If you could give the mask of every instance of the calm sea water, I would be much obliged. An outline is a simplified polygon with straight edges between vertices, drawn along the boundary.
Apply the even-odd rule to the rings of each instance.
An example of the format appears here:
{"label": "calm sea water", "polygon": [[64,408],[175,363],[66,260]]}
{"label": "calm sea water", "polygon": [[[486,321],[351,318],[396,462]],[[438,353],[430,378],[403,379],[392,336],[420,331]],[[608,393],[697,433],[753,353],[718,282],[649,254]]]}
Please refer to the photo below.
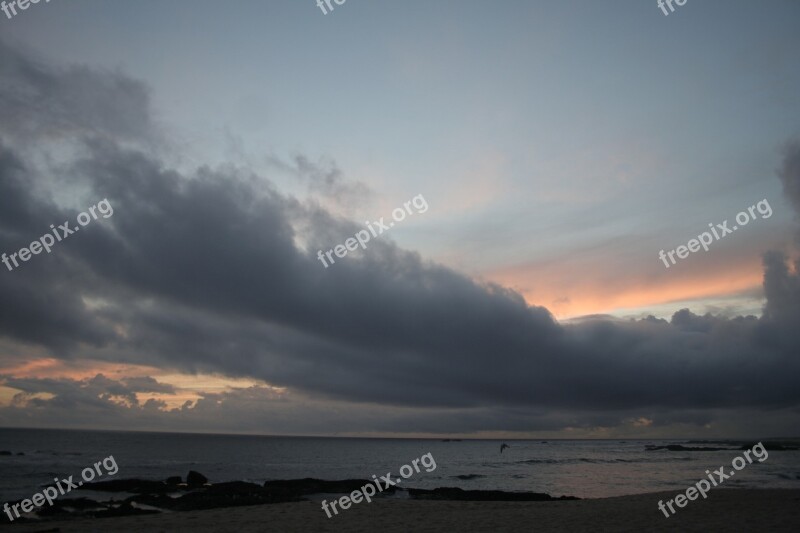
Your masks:
{"label": "calm sea water", "polygon": [[[705,476],[705,470],[725,465],[727,472],[738,451],[698,452],[645,451],[645,445],[682,443],[686,441],[622,440],[591,440],[506,441],[511,447],[500,454],[501,441],[485,440],[444,441],[413,439],[357,439],[247,436],[10,429],[0,428],[0,449],[26,454],[0,457],[0,502],[30,496],[55,477],[79,476],[82,469],[112,454],[120,468],[114,479],[137,478],[160,480],[172,475],[185,476],[189,470],[200,471],[212,482],[243,480],[259,483],[266,480],[311,477],[326,479],[369,478],[390,472],[396,478],[400,467],[430,451],[438,465],[435,471],[416,473],[399,485],[422,488],[449,487],[544,492],[555,496],[572,495],[585,498],[613,496],[664,490],[682,490]],[[800,451],[771,451],[764,463],[753,462],[724,483],[724,487],[771,488],[800,488]],[[706,443],[699,446],[721,445]]]}

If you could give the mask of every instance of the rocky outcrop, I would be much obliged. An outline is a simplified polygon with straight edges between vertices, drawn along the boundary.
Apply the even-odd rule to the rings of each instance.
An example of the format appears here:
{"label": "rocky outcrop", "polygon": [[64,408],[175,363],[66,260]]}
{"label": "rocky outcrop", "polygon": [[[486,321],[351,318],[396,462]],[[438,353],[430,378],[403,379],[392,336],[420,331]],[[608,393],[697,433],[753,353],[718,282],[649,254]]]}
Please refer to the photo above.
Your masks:
{"label": "rocky outcrop", "polygon": [[686,446],[674,444],[662,446],[650,445],[645,445],[645,451],[653,451],[662,450],[688,452],[708,452],[717,451],[736,450],[736,448],[724,447],[700,447]]}
{"label": "rocky outcrop", "polygon": [[[366,485],[374,483],[369,480],[349,480],[329,481],[311,478],[303,478],[305,479],[283,480],[272,480],[264,483],[264,488],[276,493],[291,494],[299,496],[318,493],[337,493],[346,494],[360,489]],[[389,487],[383,490],[390,493],[395,491],[395,487]]]}
{"label": "rocky outcrop", "polygon": [[177,498],[164,495],[140,495],[131,497],[127,501],[175,511],[186,511],[252,505],[301,501],[302,499],[296,494],[271,491],[253,483],[235,481],[211,485],[203,489],[190,492]]}
{"label": "rocky outcrop", "polygon": [[125,492],[137,494],[167,493],[175,490],[175,487],[171,487],[164,482],[136,479],[118,479],[96,482],[88,482],[79,487],[78,490],[90,490],[104,492]]}
{"label": "rocky outcrop", "polygon": [[190,471],[187,476],[186,481],[187,485],[191,488],[201,487],[208,483],[208,479],[204,475],[199,473],[195,471]]}

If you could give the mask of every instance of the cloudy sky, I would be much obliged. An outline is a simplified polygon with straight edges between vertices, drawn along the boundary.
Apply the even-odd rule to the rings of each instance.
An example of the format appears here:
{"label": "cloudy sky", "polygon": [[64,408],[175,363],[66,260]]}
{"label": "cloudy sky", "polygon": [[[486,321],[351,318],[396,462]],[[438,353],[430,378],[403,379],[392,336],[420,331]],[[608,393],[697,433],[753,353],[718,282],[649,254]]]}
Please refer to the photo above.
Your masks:
{"label": "cloudy sky", "polygon": [[[63,0],[32,5],[10,19],[0,13],[0,253],[11,255],[105,199],[113,210],[12,269],[0,264],[0,426],[59,427],[314,435],[610,436],[792,436],[800,420],[800,253],[800,30],[800,4],[792,0],[690,2],[665,17],[653,0],[527,2],[349,0],[325,16],[312,0],[140,1]],[[329,250],[420,194],[428,206],[325,269],[317,251]],[[657,253],[672,250],[766,199],[770,214],[757,210],[747,225],[667,268]]]}

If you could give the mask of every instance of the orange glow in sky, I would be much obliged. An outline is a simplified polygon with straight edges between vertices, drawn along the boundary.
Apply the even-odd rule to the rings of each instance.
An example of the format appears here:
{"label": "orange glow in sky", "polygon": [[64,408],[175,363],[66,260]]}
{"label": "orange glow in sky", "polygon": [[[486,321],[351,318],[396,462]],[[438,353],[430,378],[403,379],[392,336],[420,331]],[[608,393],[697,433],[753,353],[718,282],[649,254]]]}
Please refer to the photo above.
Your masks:
{"label": "orange glow in sky", "polygon": [[635,275],[621,279],[618,272],[587,277],[585,272],[579,273],[568,267],[527,265],[496,271],[485,276],[492,281],[519,291],[530,305],[546,306],[559,320],[592,314],[610,313],[618,309],[647,309],[662,304],[731,296],[761,289],[763,279],[763,268],[758,257],[751,261],[730,267],[722,271],[710,269],[675,270],[666,272],[654,281],[653,276]]}

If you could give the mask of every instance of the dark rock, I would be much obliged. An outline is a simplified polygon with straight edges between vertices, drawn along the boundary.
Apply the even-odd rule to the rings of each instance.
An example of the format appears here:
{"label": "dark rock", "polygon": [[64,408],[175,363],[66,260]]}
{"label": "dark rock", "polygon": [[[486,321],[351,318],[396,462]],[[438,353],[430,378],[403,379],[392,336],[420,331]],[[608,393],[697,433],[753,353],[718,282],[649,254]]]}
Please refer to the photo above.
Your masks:
{"label": "dark rock", "polygon": [[571,500],[578,500],[579,498],[568,496],[562,496],[559,498],[554,498],[545,493],[521,492],[513,492],[477,490],[472,490],[466,491],[460,488],[447,487],[430,490],[416,489],[407,489],[412,499],[429,500],[472,501],[548,501]]}
{"label": "dark rock", "polygon": [[19,452],[15,455],[19,456],[23,456],[26,455],[22,452]]}
{"label": "dark rock", "polygon": [[256,484],[238,481],[215,484],[204,489],[189,493],[177,498],[173,498],[163,495],[143,495],[130,497],[127,501],[175,511],[186,511],[252,505],[301,501],[298,496],[272,492]]}
{"label": "dark rock", "polygon": [[55,519],[64,517],[68,517],[73,515],[73,513],[66,509],[62,507],[53,505],[55,506],[44,506],[36,511],[39,518],[51,518]]}
{"label": "dark rock", "polygon": [[[350,480],[330,481],[311,478],[303,478],[305,479],[285,480],[273,480],[265,482],[263,486],[266,489],[277,494],[291,494],[299,496],[318,493],[350,493],[356,490],[360,490],[363,486],[374,483],[368,480]],[[389,487],[383,492],[394,492],[396,487]]]}
{"label": "dark rock", "polygon": [[240,481],[233,481],[231,482],[217,483],[210,486],[205,491],[211,494],[246,494],[259,493],[259,494],[268,492],[263,487],[258,484]]}
{"label": "dark rock", "polygon": [[327,481],[308,478],[296,480],[280,480],[268,481],[262,486],[252,483],[237,481],[213,484],[176,498],[155,494],[144,494],[130,497],[128,501],[174,511],[185,511],[240,506],[302,501],[304,495],[316,493],[350,493],[372,482],[365,480]]}
{"label": "dark rock", "polygon": [[180,485],[182,482],[182,478],[179,476],[171,476],[166,479],[165,483],[170,486],[174,487]]}
{"label": "dark rock", "polygon": [[156,514],[160,511],[151,510],[147,510],[136,508],[128,501],[124,501],[121,505],[93,513],[94,517],[114,517],[138,515]]}
{"label": "dark rock", "polygon": [[175,510],[180,498],[173,498],[164,494],[157,495],[147,494],[140,494],[127,498],[126,502],[142,504],[165,510]]}
{"label": "dark rock", "polygon": [[8,451],[0,451],[0,456],[8,456],[12,455],[12,452]]}
{"label": "dark rock", "polygon": [[201,487],[208,483],[208,479],[203,475],[195,471],[190,471],[187,476],[186,481],[187,485],[192,488]]}
{"label": "dark rock", "polygon": [[704,452],[719,451],[736,450],[736,448],[724,447],[695,447],[672,444],[664,446],[646,445],[644,450],[649,451],[663,450],[674,451],[683,451],[687,452],[691,451]]}
{"label": "dark rock", "polygon": [[64,498],[54,500],[51,506],[46,505],[37,510],[37,514],[40,516],[57,517],[72,514],[72,511],[77,511],[80,515],[83,511],[90,510],[101,510],[105,508],[105,505],[88,498]]}
{"label": "dark rock", "polygon": [[78,510],[95,509],[105,507],[105,505],[101,503],[88,498],[83,497],[79,498],[58,499],[54,500],[54,506],[57,505],[63,508],[78,509]]}
{"label": "dark rock", "polygon": [[112,480],[90,483],[85,483],[77,489],[80,490],[92,490],[106,492],[127,492],[136,494],[151,493],[165,493],[173,491],[174,487],[169,486],[163,482],[137,479],[120,479],[118,480]]}

